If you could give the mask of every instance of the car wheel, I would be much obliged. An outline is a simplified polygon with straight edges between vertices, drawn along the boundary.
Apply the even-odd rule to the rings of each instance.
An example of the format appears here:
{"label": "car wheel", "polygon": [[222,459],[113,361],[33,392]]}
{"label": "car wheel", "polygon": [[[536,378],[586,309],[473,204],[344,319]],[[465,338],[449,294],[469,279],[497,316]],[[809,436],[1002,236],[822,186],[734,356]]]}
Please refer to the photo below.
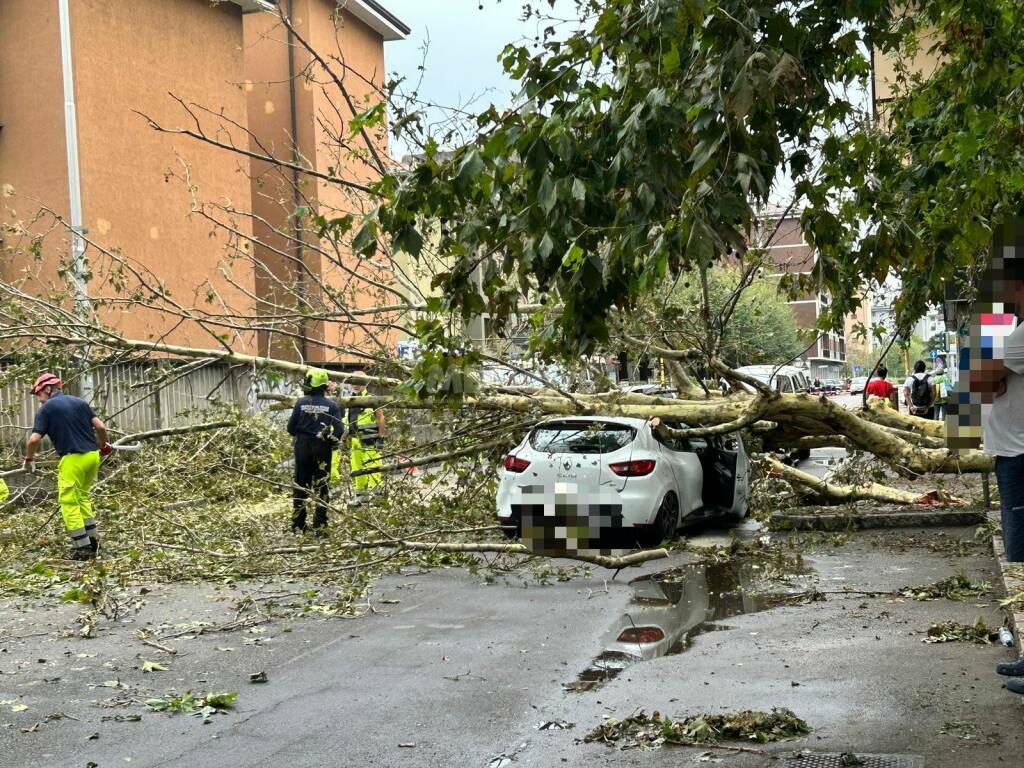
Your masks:
{"label": "car wheel", "polygon": [[655,547],[663,541],[674,537],[678,524],[678,513],[679,509],[678,500],[674,492],[669,492],[665,497],[656,516],[654,523],[642,532],[639,538],[640,544],[645,548]]}
{"label": "car wheel", "polygon": [[745,498],[739,512],[730,512],[729,517],[733,520],[740,521],[747,517],[749,510],[749,499]]}

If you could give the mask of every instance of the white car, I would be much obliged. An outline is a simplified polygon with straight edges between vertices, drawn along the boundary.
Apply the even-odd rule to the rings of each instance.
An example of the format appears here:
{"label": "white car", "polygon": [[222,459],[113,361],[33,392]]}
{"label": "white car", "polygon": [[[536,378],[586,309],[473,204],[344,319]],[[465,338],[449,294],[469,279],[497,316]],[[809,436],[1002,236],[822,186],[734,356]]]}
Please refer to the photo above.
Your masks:
{"label": "white car", "polygon": [[[717,438],[661,439],[644,419],[600,417],[569,417],[540,422],[504,460],[497,497],[498,518],[509,535],[520,534],[536,548],[539,535],[553,543],[548,549],[623,549],[652,546],[673,535],[682,522],[722,514],[739,519],[747,514],[749,489],[749,461],[739,437]],[[667,427],[686,428],[682,423],[665,421]]]}
{"label": "white car", "polygon": [[[787,393],[809,392],[811,383],[802,369],[787,365],[751,365],[737,368],[735,370],[757,379],[777,391]],[[748,391],[753,392],[753,388],[743,385]]]}

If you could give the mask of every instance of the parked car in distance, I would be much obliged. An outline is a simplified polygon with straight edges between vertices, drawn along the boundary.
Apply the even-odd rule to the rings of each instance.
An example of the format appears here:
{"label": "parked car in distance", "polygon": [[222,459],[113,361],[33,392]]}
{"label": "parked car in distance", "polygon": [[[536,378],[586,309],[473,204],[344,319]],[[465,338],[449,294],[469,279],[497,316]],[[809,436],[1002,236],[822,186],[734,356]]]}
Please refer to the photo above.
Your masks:
{"label": "parked car in distance", "polygon": [[[568,538],[570,529],[576,539],[586,539],[588,549],[624,549],[653,546],[672,536],[683,522],[724,514],[739,520],[747,514],[749,490],[749,460],[739,436],[700,438],[664,438],[644,419],[593,416],[553,419],[537,424],[504,460],[497,496],[497,517],[508,534],[524,533],[532,543],[538,535],[537,527],[554,531],[553,539]],[[665,420],[666,427],[682,429],[688,425]]]}
{"label": "parked car in distance", "polygon": [[812,387],[810,381],[803,370],[794,366],[752,365],[737,368],[736,371],[751,376],[768,385],[778,392],[791,393],[810,392]]}
{"label": "parked car in distance", "polygon": [[863,392],[868,382],[868,377],[864,376],[853,377],[851,381],[850,394],[858,394]]}
{"label": "parked car in distance", "polygon": [[826,379],[822,381],[822,392],[825,394],[838,394],[841,390],[840,382],[836,379]]}

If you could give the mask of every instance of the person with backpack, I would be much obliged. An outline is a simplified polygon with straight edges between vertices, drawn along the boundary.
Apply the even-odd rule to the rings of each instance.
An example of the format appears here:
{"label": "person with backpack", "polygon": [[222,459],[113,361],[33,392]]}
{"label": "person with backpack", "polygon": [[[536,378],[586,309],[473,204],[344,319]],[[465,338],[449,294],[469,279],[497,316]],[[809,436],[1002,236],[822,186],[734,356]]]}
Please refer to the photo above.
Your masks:
{"label": "person with backpack", "polygon": [[952,382],[941,361],[941,358],[938,358],[932,376],[935,392],[934,419],[941,422],[945,419],[946,409],[952,389]]}
{"label": "person with backpack", "polygon": [[908,405],[908,414],[931,420],[934,420],[935,387],[932,378],[926,371],[926,363],[922,360],[918,360],[914,366],[914,373],[906,379],[903,387],[905,400]]}

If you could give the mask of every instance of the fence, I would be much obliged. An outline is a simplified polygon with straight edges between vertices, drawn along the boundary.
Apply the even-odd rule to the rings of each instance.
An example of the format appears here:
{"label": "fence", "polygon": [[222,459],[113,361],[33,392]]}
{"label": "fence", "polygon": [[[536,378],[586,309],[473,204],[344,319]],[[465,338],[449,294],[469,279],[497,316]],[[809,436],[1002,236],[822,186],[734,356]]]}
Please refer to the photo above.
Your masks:
{"label": "fence", "polygon": [[[257,385],[264,391],[275,390],[264,382],[255,383],[250,372],[218,363],[198,367],[161,365],[153,363],[115,364],[95,370],[94,389],[93,408],[112,429],[126,434],[204,421],[204,413],[219,403],[227,402],[252,410],[260,410],[261,404],[255,397]],[[0,443],[10,446],[22,444],[29,433],[39,403],[29,393],[31,381],[16,381],[0,387]],[[74,392],[75,386],[70,382],[68,392]]]}

